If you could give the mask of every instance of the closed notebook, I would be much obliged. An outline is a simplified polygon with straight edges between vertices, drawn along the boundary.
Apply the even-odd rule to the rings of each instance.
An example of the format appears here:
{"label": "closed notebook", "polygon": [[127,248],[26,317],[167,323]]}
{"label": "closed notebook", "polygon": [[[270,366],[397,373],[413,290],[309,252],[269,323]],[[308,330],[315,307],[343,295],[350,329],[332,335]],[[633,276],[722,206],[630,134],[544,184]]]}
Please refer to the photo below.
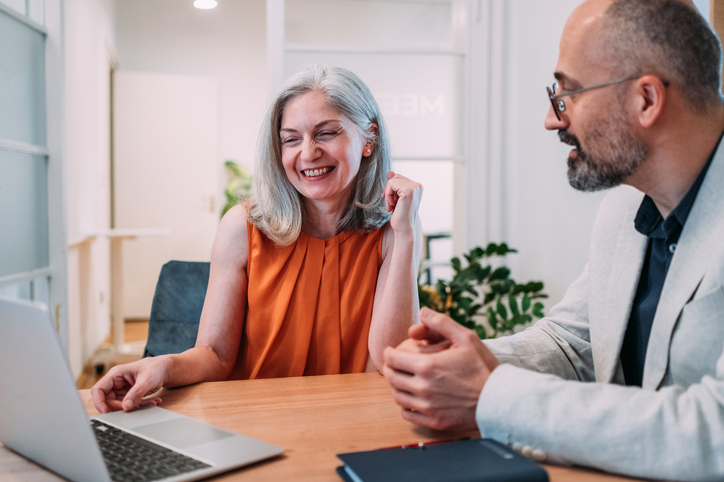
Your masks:
{"label": "closed notebook", "polygon": [[547,472],[538,464],[503,445],[490,439],[472,439],[417,447],[373,450],[373,451],[337,454],[346,466],[337,468],[338,473],[343,480],[350,482],[396,482],[409,480],[419,482],[443,481],[448,482],[548,482]]}

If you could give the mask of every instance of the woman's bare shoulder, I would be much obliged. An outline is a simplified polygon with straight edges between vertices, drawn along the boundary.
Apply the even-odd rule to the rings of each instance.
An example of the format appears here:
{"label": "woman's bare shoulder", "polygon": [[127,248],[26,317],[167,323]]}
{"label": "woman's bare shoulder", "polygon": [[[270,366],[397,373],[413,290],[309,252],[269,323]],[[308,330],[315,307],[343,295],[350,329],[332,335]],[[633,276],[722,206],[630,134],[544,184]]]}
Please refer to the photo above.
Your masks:
{"label": "woman's bare shoulder", "polygon": [[216,261],[230,264],[234,266],[246,265],[248,249],[247,212],[245,204],[238,204],[230,209],[223,217],[219,225],[212,253],[212,263]]}

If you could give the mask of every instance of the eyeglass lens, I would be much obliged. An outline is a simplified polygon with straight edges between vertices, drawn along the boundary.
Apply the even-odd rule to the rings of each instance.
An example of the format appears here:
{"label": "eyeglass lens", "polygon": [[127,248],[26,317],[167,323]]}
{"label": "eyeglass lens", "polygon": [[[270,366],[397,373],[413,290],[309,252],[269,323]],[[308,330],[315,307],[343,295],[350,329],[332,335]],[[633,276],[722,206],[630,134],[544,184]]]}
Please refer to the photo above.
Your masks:
{"label": "eyeglass lens", "polygon": [[557,99],[552,98],[556,95],[558,84],[557,83],[553,83],[552,87],[547,87],[548,94],[555,114],[558,120],[561,120],[559,112],[565,112],[565,105],[562,99]]}

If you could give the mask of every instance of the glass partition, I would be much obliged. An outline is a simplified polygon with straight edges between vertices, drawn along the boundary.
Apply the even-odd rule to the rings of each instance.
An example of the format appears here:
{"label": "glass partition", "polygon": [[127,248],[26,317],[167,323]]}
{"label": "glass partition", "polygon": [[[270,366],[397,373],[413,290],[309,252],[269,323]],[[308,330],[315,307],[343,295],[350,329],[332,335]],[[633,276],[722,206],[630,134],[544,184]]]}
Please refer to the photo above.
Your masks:
{"label": "glass partition", "polygon": [[47,160],[45,156],[25,154],[0,149],[0,228],[0,277],[22,272],[28,272],[49,266],[48,219]]}
{"label": "glass partition", "polygon": [[45,69],[44,34],[0,11],[0,140],[10,140],[44,147],[46,142],[45,87]]}
{"label": "glass partition", "polygon": [[[350,45],[363,45],[369,47],[429,49],[451,49],[453,45],[452,24],[452,3],[448,1],[438,1],[402,2],[359,0],[285,0],[285,36],[288,43]],[[324,28],[318,28],[323,18]]]}
{"label": "glass partition", "polygon": [[0,4],[2,4],[16,12],[22,15],[26,15],[26,0],[0,0]]}

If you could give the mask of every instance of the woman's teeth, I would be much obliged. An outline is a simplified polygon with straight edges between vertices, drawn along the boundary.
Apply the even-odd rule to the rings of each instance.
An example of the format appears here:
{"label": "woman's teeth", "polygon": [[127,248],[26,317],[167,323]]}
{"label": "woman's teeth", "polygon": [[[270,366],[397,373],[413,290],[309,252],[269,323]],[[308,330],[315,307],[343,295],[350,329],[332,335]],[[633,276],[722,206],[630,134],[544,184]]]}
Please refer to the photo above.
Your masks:
{"label": "woman's teeth", "polygon": [[325,174],[330,171],[331,171],[331,167],[325,167],[323,168],[318,169],[302,170],[303,174],[307,177],[314,177],[319,176]]}

